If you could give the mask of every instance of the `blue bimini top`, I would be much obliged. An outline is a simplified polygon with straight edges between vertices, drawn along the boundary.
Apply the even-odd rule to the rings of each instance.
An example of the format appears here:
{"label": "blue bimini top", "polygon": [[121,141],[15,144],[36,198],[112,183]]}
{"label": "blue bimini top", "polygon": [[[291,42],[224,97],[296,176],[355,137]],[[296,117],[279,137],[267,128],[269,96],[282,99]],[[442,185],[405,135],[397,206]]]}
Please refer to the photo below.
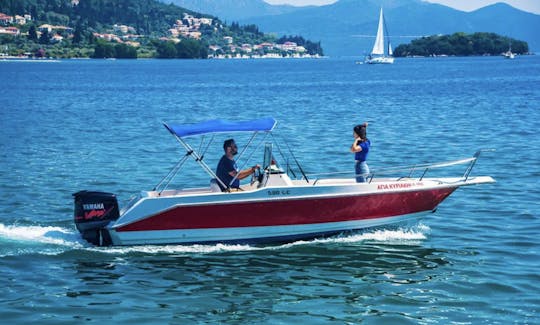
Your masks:
{"label": "blue bimini top", "polygon": [[243,121],[211,120],[194,124],[182,125],[174,124],[168,125],[164,123],[164,126],[174,135],[181,137],[186,137],[211,133],[234,132],[247,132],[270,131],[276,126],[276,120],[270,117],[255,120]]}

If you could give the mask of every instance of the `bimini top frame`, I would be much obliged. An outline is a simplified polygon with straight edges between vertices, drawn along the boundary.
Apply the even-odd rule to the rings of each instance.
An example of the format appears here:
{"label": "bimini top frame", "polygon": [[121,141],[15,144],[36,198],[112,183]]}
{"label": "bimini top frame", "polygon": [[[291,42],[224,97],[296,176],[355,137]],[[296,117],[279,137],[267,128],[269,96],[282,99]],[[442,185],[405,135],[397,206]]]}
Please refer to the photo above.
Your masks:
{"label": "bimini top frame", "polygon": [[183,125],[162,123],[165,127],[177,140],[186,150],[186,154],[177,164],[162,180],[153,190],[161,188],[160,192],[164,190],[180,169],[183,163],[191,156],[211,177],[215,179],[225,188],[229,188],[229,184],[225,184],[219,179],[215,173],[204,161],[204,152],[199,152],[193,149],[191,146],[184,138],[194,136],[231,132],[253,132],[252,136],[242,151],[239,156],[240,158],[259,132],[266,132],[264,139],[273,129],[277,123],[274,118],[269,117],[265,118],[247,121],[210,120],[194,124]]}

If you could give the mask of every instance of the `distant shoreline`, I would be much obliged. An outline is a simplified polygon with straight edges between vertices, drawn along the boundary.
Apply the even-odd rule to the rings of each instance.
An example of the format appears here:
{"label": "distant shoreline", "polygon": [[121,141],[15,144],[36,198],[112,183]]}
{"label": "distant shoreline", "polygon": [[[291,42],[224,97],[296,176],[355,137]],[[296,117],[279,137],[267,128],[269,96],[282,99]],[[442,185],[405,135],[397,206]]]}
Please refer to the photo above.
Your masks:
{"label": "distant shoreline", "polygon": [[[435,55],[421,56],[417,55],[400,57],[395,57],[398,58],[436,58],[457,57],[497,57],[504,56],[503,54],[499,54],[495,55],[486,54],[484,55]],[[529,53],[520,54],[516,54],[516,56],[527,56],[536,55],[536,53],[534,52],[527,52]]]}
{"label": "distant shoreline", "polygon": [[[166,60],[241,60],[278,60],[283,59],[290,60],[321,59],[344,58],[357,58],[360,56],[315,56],[294,57],[289,56],[287,57],[275,57],[271,56],[267,57],[216,57],[205,59],[185,59],[173,58],[169,59],[151,58],[118,59],[116,58],[96,58],[84,57],[62,58],[39,58],[27,56],[0,56],[0,62],[5,62],[9,61],[14,62],[58,62],[66,60]],[[503,57],[502,53],[501,55],[471,55],[467,56],[451,55],[414,56],[396,57],[398,59],[405,59],[438,58],[470,58],[474,57],[478,58],[485,57]],[[534,52],[530,52],[528,53],[516,55],[516,57],[525,56],[533,56],[538,55]]]}
{"label": "distant shoreline", "polygon": [[329,58],[328,56],[312,55],[306,55],[304,56],[288,56],[284,57],[270,56],[262,56],[240,57],[210,57],[206,59],[191,59],[169,58],[164,59],[162,58],[124,58],[119,59],[117,58],[96,58],[84,57],[62,58],[56,58],[52,57],[46,58],[40,58],[28,56],[0,56],[0,61],[34,61],[38,62],[43,61],[76,60],[257,60],[266,59],[264,60],[277,59],[325,59]]}

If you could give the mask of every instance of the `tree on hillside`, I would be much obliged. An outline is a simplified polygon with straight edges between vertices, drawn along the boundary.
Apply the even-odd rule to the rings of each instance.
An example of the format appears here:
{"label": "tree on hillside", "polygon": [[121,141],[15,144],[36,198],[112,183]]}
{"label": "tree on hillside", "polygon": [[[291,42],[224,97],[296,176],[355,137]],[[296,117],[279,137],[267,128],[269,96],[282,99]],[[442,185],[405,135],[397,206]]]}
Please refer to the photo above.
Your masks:
{"label": "tree on hillside", "polygon": [[36,28],[33,24],[32,26],[30,26],[28,33],[28,39],[32,40],[33,41],[37,41],[38,39]]}
{"label": "tree on hillside", "polygon": [[80,44],[83,40],[83,29],[80,23],[78,23],[74,30],[72,42],[74,44]]}
{"label": "tree on hillside", "polygon": [[204,46],[202,42],[192,39],[182,39],[182,41],[176,44],[177,56],[179,58],[200,58],[204,59],[208,57],[207,46]]}
{"label": "tree on hillside", "polygon": [[43,30],[39,39],[39,43],[42,44],[48,44],[50,43],[50,39],[49,35],[48,30],[45,29],[44,32]]}
{"label": "tree on hillside", "polygon": [[92,58],[114,58],[116,54],[115,49],[113,45],[102,40],[98,40],[96,43],[94,50],[94,55],[93,53]]}
{"label": "tree on hillside", "polygon": [[163,59],[170,58],[176,58],[177,54],[177,51],[175,46],[173,42],[166,41],[159,41],[157,42],[156,43],[156,53],[157,58],[165,58]]}
{"label": "tree on hillside", "polygon": [[126,59],[136,59],[137,57],[137,51],[135,47],[130,46],[126,44],[118,44],[114,46],[115,50],[115,58]]}

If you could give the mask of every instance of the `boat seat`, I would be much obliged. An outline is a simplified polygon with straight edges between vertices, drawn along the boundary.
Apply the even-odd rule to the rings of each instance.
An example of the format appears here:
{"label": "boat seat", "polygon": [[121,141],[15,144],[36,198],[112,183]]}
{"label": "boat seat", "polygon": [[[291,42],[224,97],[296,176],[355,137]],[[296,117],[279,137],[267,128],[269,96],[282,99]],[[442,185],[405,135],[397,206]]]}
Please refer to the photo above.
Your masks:
{"label": "boat seat", "polygon": [[210,188],[211,192],[222,192],[222,191],[216,179],[214,178],[210,180]]}

